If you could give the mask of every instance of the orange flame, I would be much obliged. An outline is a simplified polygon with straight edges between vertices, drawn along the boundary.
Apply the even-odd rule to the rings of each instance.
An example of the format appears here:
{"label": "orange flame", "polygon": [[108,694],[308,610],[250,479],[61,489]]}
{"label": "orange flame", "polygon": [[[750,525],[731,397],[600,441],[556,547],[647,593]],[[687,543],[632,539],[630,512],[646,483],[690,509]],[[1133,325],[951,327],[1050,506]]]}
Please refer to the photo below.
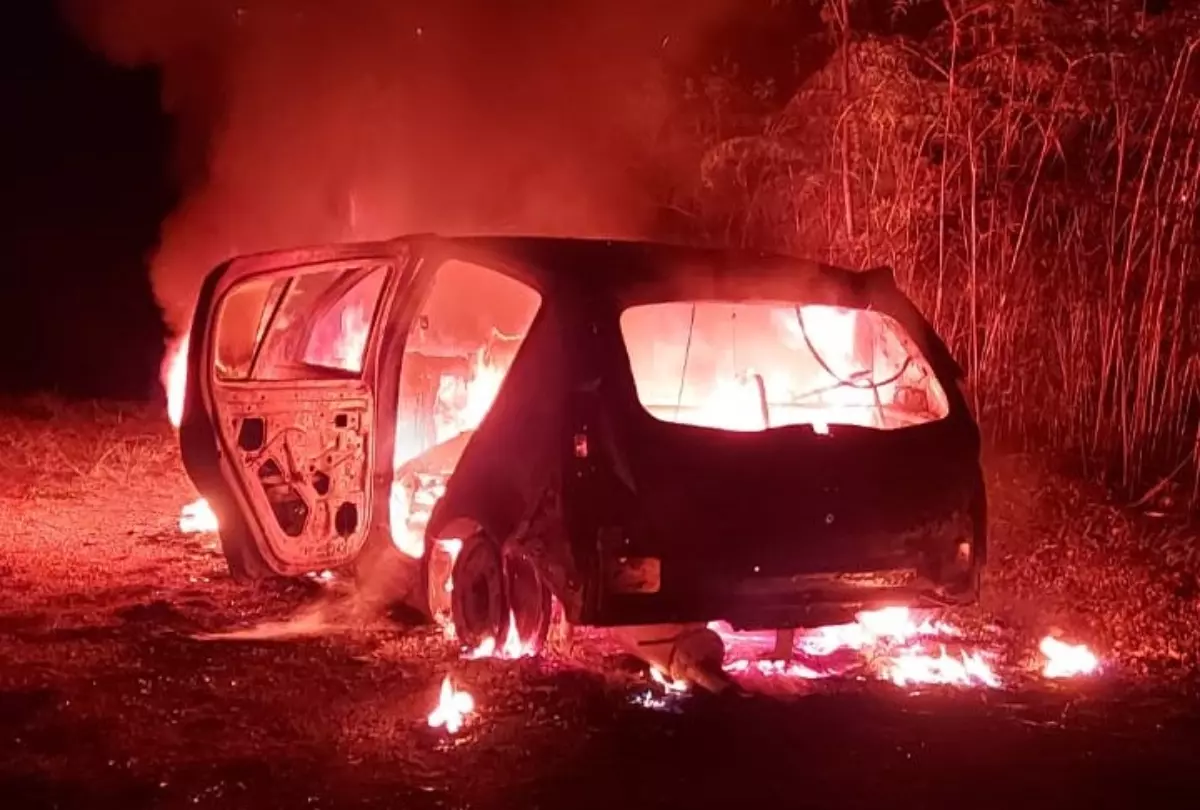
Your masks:
{"label": "orange flame", "polygon": [[187,358],[189,339],[186,334],[174,347],[168,349],[162,373],[162,383],[166,394],[168,419],[173,428],[178,429],[182,420],[187,378]]}
{"label": "orange flame", "polygon": [[455,734],[462,728],[465,723],[467,715],[473,713],[475,708],[474,700],[470,693],[455,689],[448,674],[442,681],[437,705],[428,717],[428,725],[432,728],[444,727],[448,733]]}
{"label": "orange flame", "polygon": [[503,644],[499,645],[494,637],[489,636],[484,638],[476,648],[465,653],[463,657],[473,660],[485,658],[496,658],[508,660],[515,660],[535,656],[537,652],[537,645],[533,639],[525,640],[521,639],[514,612],[510,611],[510,619],[506,635]]}
{"label": "orange flame", "polygon": [[[187,379],[187,356],[189,340],[186,334],[174,347],[169,349],[163,367],[163,377],[162,382],[167,400],[167,413],[170,424],[177,430],[182,421]],[[209,533],[219,531],[218,521],[206,499],[200,498],[184,506],[181,511],[178,524],[181,531],[185,533]]]}
{"label": "orange flame", "polygon": [[820,679],[844,674],[863,658],[847,664],[846,653],[864,654],[876,676],[902,687],[921,684],[1000,687],[1002,682],[982,651],[949,652],[944,642],[930,644],[935,639],[961,638],[962,632],[948,623],[915,614],[907,608],[900,606],[860,612],[853,623],[822,627],[804,632],[796,637],[793,650],[798,660],[785,661],[762,658],[762,652],[773,647],[774,633],[738,633],[722,622],[713,622],[709,626],[723,638],[727,647],[726,671],[730,673],[806,679]]}
{"label": "orange flame", "polygon": [[1099,659],[1084,645],[1071,645],[1051,636],[1045,636],[1038,647],[1047,660],[1043,669],[1044,677],[1054,679],[1075,677],[1092,674],[1099,670]]}
{"label": "orange flame", "polygon": [[218,531],[219,527],[217,519],[206,499],[200,498],[184,506],[181,511],[179,521],[179,529],[185,533],[210,533]]}
{"label": "orange flame", "polygon": [[684,693],[688,691],[689,686],[686,681],[674,679],[670,678],[657,667],[651,667],[650,672],[650,676],[653,681],[663,687],[666,692],[673,693]]}

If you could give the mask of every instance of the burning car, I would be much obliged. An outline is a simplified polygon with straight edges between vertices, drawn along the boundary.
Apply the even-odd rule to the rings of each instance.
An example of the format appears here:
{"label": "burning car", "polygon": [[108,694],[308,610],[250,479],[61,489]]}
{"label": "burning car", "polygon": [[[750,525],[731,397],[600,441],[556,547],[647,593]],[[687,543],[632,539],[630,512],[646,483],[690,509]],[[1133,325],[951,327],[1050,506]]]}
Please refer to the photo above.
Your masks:
{"label": "burning car", "polygon": [[739,629],[804,627],[828,623],[873,606],[966,603],[976,599],[987,548],[979,433],[959,384],[962,374],[943,342],[897,286],[889,268],[853,271],[786,257],[635,242],[518,237],[417,237],[234,258],[208,275],[191,329],[180,438],[186,470],[219,519],[223,549],[232,572],[242,577],[290,576],[351,565],[367,591],[416,606],[471,646],[503,637],[510,626],[532,645],[545,637],[555,601],[570,624],[607,627],[703,626],[720,619]]}

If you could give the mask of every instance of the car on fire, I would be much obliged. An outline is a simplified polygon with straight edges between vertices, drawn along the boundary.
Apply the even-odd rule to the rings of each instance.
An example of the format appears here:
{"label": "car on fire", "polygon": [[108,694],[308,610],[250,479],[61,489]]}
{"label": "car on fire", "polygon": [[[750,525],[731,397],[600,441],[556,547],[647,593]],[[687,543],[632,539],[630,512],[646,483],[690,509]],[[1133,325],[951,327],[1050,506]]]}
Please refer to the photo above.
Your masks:
{"label": "car on fire", "polygon": [[963,374],[942,341],[885,268],[855,271],[783,256],[609,240],[418,235],[389,241],[276,252],[231,259],[206,277],[191,328],[180,439],[186,471],[219,518],[224,556],[238,577],[292,576],[345,566],[384,601],[405,603],[452,628],[466,646],[501,637],[510,624],[534,644],[545,638],[553,604],[571,625],[610,627],[727,622],[739,629],[805,627],[877,606],[962,603],[976,600],[988,546],[979,432],[959,384]]}

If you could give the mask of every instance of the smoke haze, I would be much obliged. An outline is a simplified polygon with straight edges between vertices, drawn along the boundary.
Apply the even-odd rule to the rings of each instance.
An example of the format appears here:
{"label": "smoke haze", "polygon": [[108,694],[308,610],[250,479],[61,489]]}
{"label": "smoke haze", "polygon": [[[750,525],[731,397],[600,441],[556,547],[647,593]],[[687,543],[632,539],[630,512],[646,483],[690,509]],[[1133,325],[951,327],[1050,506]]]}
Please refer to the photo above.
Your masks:
{"label": "smoke haze", "polygon": [[380,238],[411,232],[521,232],[584,235],[645,236],[654,216],[648,167],[668,173],[654,147],[672,107],[672,72],[695,63],[703,36],[733,5],[732,0],[573,0],[569,2],[356,0],[64,0],[69,19],[91,45],[122,65],[156,65],[162,70],[162,103],[175,122],[177,166],[184,196],[163,227],[151,270],[154,289],[172,330],[185,330],[204,273],[232,254],[334,241]]}

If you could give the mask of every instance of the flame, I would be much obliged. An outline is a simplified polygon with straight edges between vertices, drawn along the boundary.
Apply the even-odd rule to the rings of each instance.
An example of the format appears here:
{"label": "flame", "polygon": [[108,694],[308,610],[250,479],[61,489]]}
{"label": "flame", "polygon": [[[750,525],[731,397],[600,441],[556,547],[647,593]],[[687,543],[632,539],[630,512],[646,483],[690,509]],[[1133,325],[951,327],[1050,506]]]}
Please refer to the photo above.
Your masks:
{"label": "flame", "polygon": [[163,369],[163,384],[167,401],[167,410],[169,422],[174,428],[178,429],[182,420],[187,378],[187,358],[189,338],[186,334],[176,345],[173,349],[168,349],[166,362]]}
{"label": "flame", "polygon": [[866,665],[879,678],[901,687],[923,684],[1000,687],[1003,682],[989,662],[989,652],[961,650],[955,654],[948,650],[946,640],[961,641],[963,634],[958,628],[929,616],[919,616],[906,607],[896,606],[858,613],[853,623],[821,627],[798,634],[794,641],[792,661],[770,660],[762,654],[773,647],[774,631],[741,633],[733,631],[725,622],[713,622],[708,626],[721,636],[727,647],[725,672],[812,680],[846,675]]}
{"label": "flame", "polygon": [[670,678],[657,667],[651,667],[650,672],[650,676],[653,681],[662,686],[668,693],[684,693],[688,691],[689,686],[687,682]]}
{"label": "flame", "polygon": [[517,625],[515,613],[510,610],[510,618],[505,638],[502,644],[498,644],[496,638],[489,636],[485,637],[476,648],[465,653],[463,657],[473,660],[488,658],[495,658],[507,660],[514,660],[535,656],[538,651],[535,639],[522,640]]}
{"label": "flame", "polygon": [[[713,622],[708,626],[722,637],[727,649],[724,668],[729,674],[816,680],[853,674],[866,669],[876,677],[904,688],[920,685],[937,685],[1003,687],[1003,680],[993,667],[996,651],[989,649],[972,649],[966,634],[953,624],[902,606],[859,612],[852,623],[822,627],[797,633],[793,647],[793,661],[772,660],[764,654],[774,647],[774,631],[735,632],[725,622]],[[1084,645],[1071,645],[1047,635],[1039,644],[1046,661],[1041,674],[1047,678],[1069,678],[1092,674],[1100,668],[1099,658]]]}
{"label": "flame", "polygon": [[920,650],[904,650],[883,666],[884,676],[898,687],[920,684],[938,684],[966,686],[979,684],[998,689],[1002,684],[1000,679],[985,660],[981,652],[960,652],[957,657],[948,654],[943,644],[936,656]]}
{"label": "flame", "polygon": [[218,531],[219,527],[217,519],[206,499],[200,498],[182,508],[179,520],[179,529],[185,533],[209,533]]}
{"label": "flame", "polygon": [[1099,659],[1084,645],[1074,645],[1066,643],[1052,636],[1045,636],[1038,647],[1047,660],[1042,672],[1044,677],[1052,679],[1067,678],[1093,674],[1099,670]]}
{"label": "flame", "polygon": [[455,734],[462,728],[468,715],[474,712],[475,708],[474,700],[470,693],[455,689],[448,674],[442,681],[437,705],[428,717],[428,725],[432,728],[444,727],[448,733]]}
{"label": "flame", "polygon": [[823,305],[792,306],[766,303],[670,302],[632,307],[621,316],[621,328],[629,354],[639,401],[659,419],[715,429],[752,432],[789,425],[809,425],[816,434],[828,435],[832,424],[884,429],[935,420],[949,412],[944,393],[927,362],[900,325],[881,313]]}
{"label": "flame", "polygon": [[[433,416],[433,435],[424,441],[403,427],[415,417],[403,403],[397,417],[397,437],[393,458],[394,471],[403,471],[408,463],[434,447],[448,443],[479,426],[494,402],[509,368],[507,363],[490,360],[482,348],[475,356],[469,371],[464,374],[443,373],[438,384]],[[393,544],[403,553],[418,560],[425,555],[425,528],[435,506],[445,492],[445,486],[452,468],[438,473],[424,472],[417,474],[396,476],[391,488],[389,502]]]}
{"label": "flame", "polygon": [[322,329],[321,334],[313,333],[304,353],[304,361],[311,364],[360,373],[370,330],[371,321],[363,304],[351,304],[340,311],[336,325],[336,333],[327,336],[327,329]]}
{"label": "flame", "polygon": [[[166,396],[168,419],[173,428],[178,429],[182,421],[187,381],[187,366],[189,339],[186,334],[174,347],[168,349],[162,372],[162,382]],[[181,510],[178,523],[179,529],[185,533],[209,533],[218,531],[218,521],[206,499],[200,498],[184,506]]]}

